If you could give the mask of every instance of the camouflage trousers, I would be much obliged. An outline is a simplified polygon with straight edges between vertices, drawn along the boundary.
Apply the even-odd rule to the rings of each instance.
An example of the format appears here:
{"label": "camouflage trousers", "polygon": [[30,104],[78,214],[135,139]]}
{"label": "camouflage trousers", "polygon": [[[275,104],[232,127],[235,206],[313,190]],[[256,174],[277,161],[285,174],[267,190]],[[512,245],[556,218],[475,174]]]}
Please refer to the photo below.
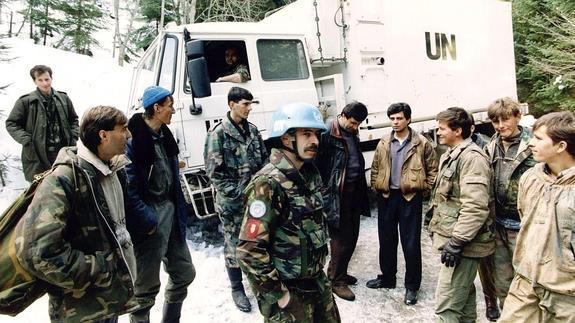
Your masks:
{"label": "camouflage trousers", "polygon": [[285,323],[311,323],[315,322],[322,323],[337,323],[341,322],[339,312],[333,296],[331,286],[324,272],[316,279],[306,280],[291,282],[283,282],[288,288],[290,295],[290,300],[285,308],[280,309],[277,303],[271,304],[267,303],[263,298],[258,297],[258,303],[260,311],[264,317],[264,322]]}
{"label": "camouflage trousers", "polygon": [[495,292],[500,302],[500,306],[503,308],[506,297],[511,283],[514,277],[514,269],[512,263],[513,255],[515,248],[518,231],[508,230],[497,224],[495,232],[495,237],[496,247],[493,256],[494,267],[493,268],[493,277],[495,285]]}
{"label": "camouflage trousers", "polygon": [[476,307],[476,292],[474,284],[474,280],[476,276],[480,259],[463,257],[459,265],[452,267],[441,266],[435,297],[436,302],[435,313],[437,316],[437,322],[451,322],[455,323],[464,322],[476,322],[477,318]]}
{"label": "camouflage trousers", "polygon": [[219,214],[219,216],[223,228],[224,242],[224,250],[225,264],[226,268],[239,268],[236,256],[236,248],[238,243],[239,231],[241,227],[243,216],[241,212],[238,212],[235,214],[231,212],[223,212]]}
{"label": "camouflage trousers", "polygon": [[556,293],[548,290],[539,285],[533,286],[530,281],[519,275],[515,275],[510,287],[503,310],[501,317],[497,322],[575,322],[575,296]]}

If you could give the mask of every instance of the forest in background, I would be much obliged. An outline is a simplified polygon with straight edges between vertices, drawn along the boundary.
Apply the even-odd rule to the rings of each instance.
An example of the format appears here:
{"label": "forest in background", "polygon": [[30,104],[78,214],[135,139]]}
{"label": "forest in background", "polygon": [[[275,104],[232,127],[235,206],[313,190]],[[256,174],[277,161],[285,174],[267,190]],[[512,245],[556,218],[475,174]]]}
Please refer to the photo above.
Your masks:
{"label": "forest in background", "polygon": [[[49,45],[61,49],[88,55],[99,45],[94,35],[112,19],[115,24],[112,55],[116,58],[119,65],[135,61],[156,36],[160,28],[168,23],[185,24],[196,22],[221,21],[259,21],[269,14],[294,0],[66,0],[0,0],[0,16],[6,17],[11,3],[20,2],[23,9],[10,13],[10,18],[19,23],[2,24],[9,26],[8,30],[0,30],[0,38],[11,37],[29,37],[39,44]],[[517,79],[519,100],[529,104],[530,112],[537,117],[548,112],[562,110],[575,111],[575,2],[571,0],[513,0],[512,5]],[[0,60],[4,59],[1,54],[3,48],[0,43]]]}

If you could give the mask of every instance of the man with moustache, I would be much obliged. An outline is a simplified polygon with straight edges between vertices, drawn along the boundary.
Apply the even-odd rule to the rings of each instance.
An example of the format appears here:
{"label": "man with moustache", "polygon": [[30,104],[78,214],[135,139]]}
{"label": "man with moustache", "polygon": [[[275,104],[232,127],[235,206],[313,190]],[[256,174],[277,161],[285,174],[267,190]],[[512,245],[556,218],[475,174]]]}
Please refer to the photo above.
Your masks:
{"label": "man with moustache", "polygon": [[248,117],[252,108],[253,96],[249,91],[240,87],[232,87],[228,94],[228,105],[230,109],[225,118],[208,132],[205,143],[204,154],[206,173],[216,190],[215,207],[223,227],[225,264],[232,291],[232,298],[237,308],[244,312],[251,312],[251,305],[246,295],[242,281],[242,274],[236,258],[236,250],[239,232],[243,217],[244,196],[243,191],[255,173],[261,169],[268,161],[268,154],[262,138],[257,127],[248,121]]}
{"label": "man with moustache", "polygon": [[405,305],[414,305],[417,301],[417,295],[421,282],[422,270],[420,237],[421,233],[423,192],[432,188],[437,172],[437,161],[435,152],[432,145],[423,135],[419,134],[409,127],[411,120],[411,107],[406,103],[394,103],[387,109],[387,114],[391,121],[393,131],[389,137],[383,137],[376,148],[371,170],[371,187],[377,192],[378,204],[378,232],[380,249],[379,254],[379,261],[382,274],[376,278],[367,282],[367,288],[396,288],[398,229],[406,264],[405,283],[406,291],[404,301]]}
{"label": "man with moustache", "polygon": [[565,111],[546,114],[538,119],[534,125],[534,134],[529,144],[534,159],[540,163],[525,172],[519,182],[517,198],[517,208],[521,221],[521,227],[517,238],[513,261],[516,272],[510,286],[501,317],[500,322],[575,322],[575,316],[575,197],[575,117],[572,112]]}
{"label": "man with moustache", "polygon": [[348,286],[357,284],[357,278],[348,274],[347,269],[359,237],[360,221],[360,215],[370,215],[367,185],[364,172],[365,164],[358,136],[358,127],[367,116],[367,109],[365,105],[359,102],[353,102],[348,104],[343,108],[341,113],[331,124],[329,131],[323,133],[321,137],[321,145],[315,163],[322,177],[323,182],[322,193],[324,200],[324,211],[327,215],[330,238],[331,257],[328,267],[328,277],[331,281],[334,293],[343,299],[351,301],[355,300],[355,295]]}
{"label": "man with moustache", "polygon": [[269,163],[256,174],[246,189],[246,209],[239,237],[237,255],[240,266],[248,278],[258,301],[259,309],[266,322],[340,322],[339,312],[335,303],[330,284],[323,270],[328,250],[328,237],[326,221],[323,212],[323,202],[320,188],[322,184],[320,174],[312,162],[317,152],[320,133],[326,130],[320,111],[316,107],[306,103],[293,103],[281,107],[273,114],[270,134],[272,149]]}
{"label": "man with moustache", "polygon": [[482,150],[470,139],[472,123],[470,115],[462,108],[452,107],[439,113],[436,118],[438,122],[437,134],[441,144],[448,145],[448,150],[440,157],[438,174],[432,191],[430,204],[432,216],[428,225],[432,238],[433,248],[441,252],[441,262],[446,266],[441,266],[435,295],[436,301],[435,312],[440,322],[473,322],[477,320],[475,289],[473,282],[477,273],[480,259],[493,253],[495,246],[492,228],[493,216],[490,210],[490,187],[491,171],[487,157]]}

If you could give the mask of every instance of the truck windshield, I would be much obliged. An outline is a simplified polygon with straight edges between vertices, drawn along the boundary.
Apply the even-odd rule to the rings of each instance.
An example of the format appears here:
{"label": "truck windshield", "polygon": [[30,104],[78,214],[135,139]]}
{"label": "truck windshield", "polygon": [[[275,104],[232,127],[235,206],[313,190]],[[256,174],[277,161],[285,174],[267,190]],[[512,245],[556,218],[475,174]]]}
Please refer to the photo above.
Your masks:
{"label": "truck windshield", "polygon": [[261,39],[257,41],[257,49],[262,79],[266,81],[293,80],[309,78],[309,70],[302,42],[299,40]]}

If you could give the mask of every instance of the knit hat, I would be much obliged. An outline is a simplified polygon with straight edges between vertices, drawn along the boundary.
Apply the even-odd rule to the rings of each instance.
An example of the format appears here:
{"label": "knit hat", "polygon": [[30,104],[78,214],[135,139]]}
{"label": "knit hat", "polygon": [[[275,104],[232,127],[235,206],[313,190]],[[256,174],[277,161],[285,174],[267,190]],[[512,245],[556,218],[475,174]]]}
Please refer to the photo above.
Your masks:
{"label": "knit hat", "polygon": [[147,88],[144,91],[142,98],[142,104],[145,110],[146,109],[150,107],[151,107],[156,103],[160,101],[171,94],[169,91],[159,86],[151,86]]}

